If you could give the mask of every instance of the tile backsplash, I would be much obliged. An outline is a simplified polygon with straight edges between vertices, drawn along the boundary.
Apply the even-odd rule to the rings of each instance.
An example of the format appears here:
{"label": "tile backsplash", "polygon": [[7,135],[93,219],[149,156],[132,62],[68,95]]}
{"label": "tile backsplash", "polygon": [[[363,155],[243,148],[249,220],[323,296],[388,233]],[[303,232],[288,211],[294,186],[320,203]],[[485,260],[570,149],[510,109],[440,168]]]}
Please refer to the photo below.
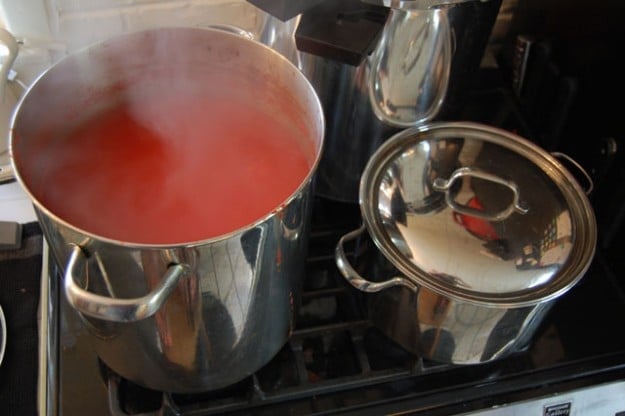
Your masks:
{"label": "tile backsplash", "polygon": [[[0,25],[13,33],[20,43],[20,52],[14,66],[21,80],[27,84],[59,58],[87,45],[117,34],[144,28],[169,25],[196,26],[200,27],[215,24],[235,25],[256,35],[265,43],[274,42],[272,46],[292,60],[296,59],[291,39],[275,39],[276,33],[283,36],[294,28],[296,18],[285,24],[270,16],[245,0],[0,0]],[[505,35],[511,14],[519,0],[502,0],[503,4],[498,22],[493,31],[494,42]]]}
{"label": "tile backsplash", "polygon": [[268,17],[264,13],[244,0],[19,0],[0,0],[0,25],[13,33],[20,43],[20,50],[14,68],[23,82],[27,84],[50,65],[63,56],[87,45],[119,34],[140,29],[167,25],[200,27],[215,24],[224,24],[235,25],[253,33],[260,33]]}
{"label": "tile backsplash", "polygon": [[169,25],[200,26],[219,23],[234,24],[248,30],[254,30],[257,17],[255,7],[243,1],[211,0],[150,0],[117,0],[113,1],[95,0],[47,0],[57,4],[55,21],[51,28],[55,36],[66,42],[70,50],[112,35],[142,28]]}

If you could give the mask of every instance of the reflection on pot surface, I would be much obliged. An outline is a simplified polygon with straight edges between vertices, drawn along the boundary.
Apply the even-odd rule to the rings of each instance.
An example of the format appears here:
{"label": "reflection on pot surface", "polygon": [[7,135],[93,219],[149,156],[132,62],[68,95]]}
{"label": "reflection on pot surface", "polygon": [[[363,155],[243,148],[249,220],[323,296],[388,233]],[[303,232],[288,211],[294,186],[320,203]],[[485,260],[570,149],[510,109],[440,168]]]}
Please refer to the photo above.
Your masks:
{"label": "reflection on pot surface", "polygon": [[[206,246],[175,251],[179,262],[188,265],[189,270],[181,279],[165,302],[152,317],[134,322],[114,322],[81,315],[94,337],[93,341],[100,358],[130,379],[145,385],[175,385],[180,390],[199,390],[204,383],[217,386],[232,384],[242,377],[240,372],[232,369],[257,367],[278,348],[291,331],[293,308],[299,284],[296,277],[273,280],[268,277],[279,275],[284,268],[296,272],[298,265],[293,264],[293,256],[300,255],[297,243],[286,239],[277,244],[269,231],[270,227],[282,228],[284,224],[275,220],[246,231],[240,237],[229,239]],[[104,246],[94,241],[85,245],[90,252],[98,253],[84,260],[85,272],[76,274],[86,277],[79,284],[91,293],[118,298],[135,298],[152,291],[160,282],[170,260],[158,250],[130,252]],[[304,212],[299,212],[300,226],[303,226]],[[275,257],[284,254],[284,259]]]}
{"label": "reflection on pot surface", "polygon": [[[378,210],[385,230],[404,258],[420,266],[432,276],[439,276],[442,271],[455,279],[454,286],[492,293],[510,292],[539,286],[549,281],[551,274],[562,266],[571,254],[573,237],[572,221],[564,198],[551,198],[554,188],[547,174],[526,174],[525,162],[512,151],[499,149],[497,145],[454,140],[440,140],[433,146],[424,141],[403,151],[381,177],[379,188]],[[496,160],[497,165],[518,173],[511,182],[524,191],[519,197],[526,210],[512,215],[508,210],[514,210],[514,193],[504,185],[489,178],[485,179],[477,176],[478,170],[464,170],[462,176],[457,174],[459,166],[482,166]],[[438,187],[438,179],[453,177],[457,177],[447,191]],[[449,198],[453,209],[445,202]]]}
{"label": "reflection on pot surface", "polygon": [[407,350],[418,356],[422,356],[439,362],[469,364],[491,361],[526,347],[542,319],[552,306],[552,302],[546,302],[537,307],[529,307],[509,309],[483,307],[455,301],[422,288],[416,293],[402,287],[389,289],[372,295],[369,304],[369,312],[377,327]]}

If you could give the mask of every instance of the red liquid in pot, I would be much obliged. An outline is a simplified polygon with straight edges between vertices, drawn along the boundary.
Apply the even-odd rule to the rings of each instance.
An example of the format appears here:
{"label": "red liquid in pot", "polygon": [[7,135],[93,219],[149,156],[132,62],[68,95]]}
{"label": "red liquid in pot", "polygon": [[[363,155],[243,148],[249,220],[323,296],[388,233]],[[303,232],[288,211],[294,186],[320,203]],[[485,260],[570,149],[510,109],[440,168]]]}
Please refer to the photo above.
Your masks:
{"label": "red liquid in pot", "polygon": [[54,143],[43,167],[46,183],[36,194],[45,207],[72,225],[101,236],[134,243],[169,244],[202,240],[233,231],[250,224],[270,213],[289,197],[303,181],[310,170],[314,159],[313,143],[283,117],[232,95],[191,94],[182,93],[146,94],[105,108],[83,121],[65,137]]}

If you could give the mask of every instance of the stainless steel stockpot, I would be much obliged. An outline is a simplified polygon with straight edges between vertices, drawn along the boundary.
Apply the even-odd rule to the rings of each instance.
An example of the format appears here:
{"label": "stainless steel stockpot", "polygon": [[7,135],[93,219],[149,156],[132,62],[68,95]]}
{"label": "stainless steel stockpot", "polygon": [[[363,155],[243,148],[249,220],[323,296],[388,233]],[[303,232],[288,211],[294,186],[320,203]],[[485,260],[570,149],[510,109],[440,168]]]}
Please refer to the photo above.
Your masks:
{"label": "stainless steel stockpot", "polygon": [[[342,237],[336,249],[336,262],[344,277],[359,290],[371,293],[370,316],[384,332],[411,351],[436,361],[467,364],[493,360],[525,347],[553,302],[581,279],[593,258],[596,241],[596,225],[593,210],[583,189],[558,159],[527,140],[507,131],[481,124],[465,122],[439,122],[405,130],[392,137],[370,159],[360,183],[360,206],[364,221],[362,227]],[[361,236],[366,230],[373,241],[380,261],[375,261],[375,281],[366,279],[349,263],[343,244]]]}
{"label": "stainless steel stockpot", "polygon": [[317,91],[324,107],[327,127],[323,155],[318,169],[315,191],[318,195],[335,200],[355,203],[358,199],[358,186],[364,167],[375,151],[387,138],[403,129],[419,125],[427,121],[453,118],[461,107],[466,88],[479,65],[502,0],[420,0],[416,1],[362,0],[366,3],[388,7],[389,13],[373,51],[357,66],[338,61],[320,52],[315,54],[302,51],[300,66]]}
{"label": "stainless steel stockpot", "polygon": [[[97,354],[111,369],[128,379],[149,388],[171,392],[195,392],[216,389],[239,381],[265,364],[279,351],[290,335],[305,260],[312,177],[322,148],[324,121],[320,103],[312,87],[298,69],[280,54],[260,43],[223,30],[188,28],[157,28],[116,37],[64,58],[41,76],[23,97],[12,120],[11,155],[17,179],[30,195],[52,254],[63,273],[66,298],[79,313],[90,334]],[[29,183],[30,169],[38,169],[32,158],[45,156],[46,147],[54,145],[74,118],[112,94],[125,94],[144,83],[160,82],[164,91],[178,81],[189,84],[221,82],[220,86],[248,94],[251,101],[275,109],[278,117],[291,117],[302,137],[293,137],[293,141],[310,140],[305,147],[310,150],[310,170],[297,189],[264,217],[242,228],[214,238],[171,245],[152,245],[112,240],[79,228],[57,216],[39,201],[36,191],[42,185]],[[54,178],[47,178],[47,187],[55,187]],[[229,172],[217,172],[226,180]],[[172,74],[164,83],[162,74]]]}

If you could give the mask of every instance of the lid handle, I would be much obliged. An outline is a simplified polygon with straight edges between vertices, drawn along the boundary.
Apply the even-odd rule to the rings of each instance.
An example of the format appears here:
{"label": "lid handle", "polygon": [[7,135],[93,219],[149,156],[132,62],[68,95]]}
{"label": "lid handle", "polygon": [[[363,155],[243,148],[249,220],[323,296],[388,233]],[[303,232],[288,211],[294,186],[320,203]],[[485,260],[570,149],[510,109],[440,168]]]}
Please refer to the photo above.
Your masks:
{"label": "lid handle", "polygon": [[[515,212],[522,214],[526,214],[529,210],[520,204],[520,194],[518,186],[512,181],[501,178],[498,176],[481,170],[476,168],[466,167],[462,167],[454,171],[448,180],[440,178],[436,178],[433,183],[434,190],[445,193],[445,199],[448,206],[456,212],[490,221],[501,221],[507,218]],[[453,183],[457,180],[465,176],[478,178],[505,186],[512,192],[513,197],[512,201],[508,207],[498,212],[492,213],[486,212],[457,203],[454,199],[451,190]]]}

